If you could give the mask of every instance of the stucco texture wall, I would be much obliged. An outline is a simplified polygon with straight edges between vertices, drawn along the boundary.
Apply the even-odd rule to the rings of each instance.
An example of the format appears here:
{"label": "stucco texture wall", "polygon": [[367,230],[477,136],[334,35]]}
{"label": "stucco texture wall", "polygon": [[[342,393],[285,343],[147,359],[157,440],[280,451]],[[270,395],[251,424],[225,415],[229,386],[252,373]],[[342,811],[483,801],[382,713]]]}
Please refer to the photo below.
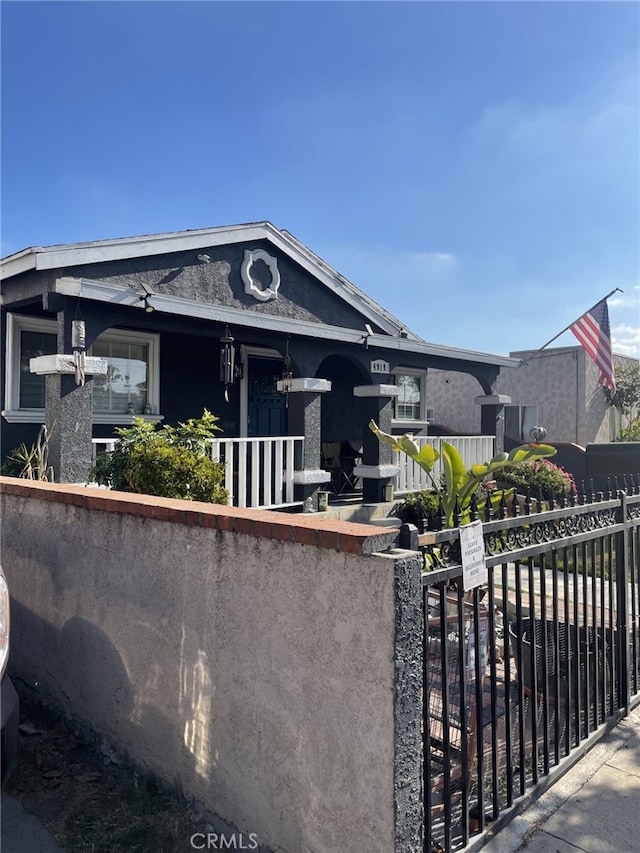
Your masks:
{"label": "stucco texture wall", "polygon": [[[513,405],[538,405],[538,422],[547,429],[547,440],[553,443],[574,443],[584,447],[589,443],[611,441],[614,437],[611,414],[602,389],[598,382],[600,374],[596,365],[582,347],[551,348],[520,367],[502,368],[496,384],[497,393],[511,396]],[[481,394],[478,383],[467,374],[429,370],[427,381],[427,405],[434,410],[435,421],[460,433],[476,433],[480,431],[480,406],[473,401]],[[636,364],[636,360],[615,355],[616,368]],[[520,351],[509,353],[514,357],[524,359],[534,351]]]}
{"label": "stucco texture wall", "polygon": [[394,562],[386,557],[354,553],[237,531],[176,523],[123,511],[102,512],[74,500],[67,501],[2,494],[2,556],[13,599],[12,667],[20,676],[162,777],[173,782],[240,830],[258,833],[260,843],[277,851],[327,853],[390,853],[394,848]]}
{"label": "stucco texture wall", "polygon": [[433,418],[437,424],[444,426],[460,434],[480,434],[481,408],[473,400],[484,393],[480,384],[476,379],[468,374],[457,372],[429,369],[427,373],[427,407],[432,408],[434,413]]}
{"label": "stucco texture wall", "polygon": [[[520,367],[502,371],[498,381],[500,393],[511,395],[513,405],[538,405],[538,423],[547,429],[547,440],[553,442],[572,442],[583,446],[587,441],[585,398],[586,393],[585,352],[580,347],[552,350],[542,354]],[[526,358],[532,352],[513,353],[515,357]]]}

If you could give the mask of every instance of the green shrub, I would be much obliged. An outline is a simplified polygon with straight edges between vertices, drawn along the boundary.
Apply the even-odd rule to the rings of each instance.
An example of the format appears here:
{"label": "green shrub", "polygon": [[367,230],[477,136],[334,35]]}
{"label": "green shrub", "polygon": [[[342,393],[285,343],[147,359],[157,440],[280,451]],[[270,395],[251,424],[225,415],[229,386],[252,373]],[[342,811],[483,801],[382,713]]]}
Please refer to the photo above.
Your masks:
{"label": "green shrub", "polygon": [[564,492],[566,496],[577,491],[572,474],[548,460],[544,459],[534,463],[518,463],[507,465],[501,468],[497,476],[501,485],[514,486],[519,493],[525,493],[528,487],[532,496],[537,497],[540,488],[545,501],[550,499],[552,489],[557,499]]}
{"label": "green shrub", "polygon": [[640,416],[636,416],[631,422],[628,428],[622,428],[621,431],[619,441],[626,442],[636,442],[640,441]]}
{"label": "green shrub", "polygon": [[21,477],[25,469],[25,465],[21,458],[26,450],[28,450],[24,444],[20,448],[16,448],[12,450],[0,468],[0,475],[4,476],[17,478]]}
{"label": "green shrub", "polygon": [[216,425],[217,418],[206,410],[201,418],[191,419],[175,427],[165,426],[156,431],[154,424],[145,422],[143,418],[134,418],[131,426],[115,430],[119,438],[113,451],[100,454],[90,473],[90,480],[118,490],[221,504],[227,504],[228,494],[223,485],[225,469],[224,463],[214,461],[210,458],[208,441],[220,430]]}
{"label": "green shrub", "polygon": [[42,424],[35,443],[30,447],[23,443],[17,448],[11,451],[0,470],[1,475],[41,481],[53,481],[53,469],[48,465],[49,445],[49,433],[45,424]]}
{"label": "green shrub", "polygon": [[418,492],[407,494],[403,501],[396,508],[396,516],[406,523],[415,523],[423,519],[429,520],[438,514],[439,506],[439,496],[433,491],[423,490]]}

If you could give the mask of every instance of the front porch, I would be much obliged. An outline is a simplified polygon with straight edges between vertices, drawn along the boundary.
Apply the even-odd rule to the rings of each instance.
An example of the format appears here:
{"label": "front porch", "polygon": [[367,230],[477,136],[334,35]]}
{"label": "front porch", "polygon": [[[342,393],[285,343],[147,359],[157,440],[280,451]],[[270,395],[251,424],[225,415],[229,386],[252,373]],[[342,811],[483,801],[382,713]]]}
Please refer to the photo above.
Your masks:
{"label": "front porch", "polygon": [[[296,460],[304,460],[304,436],[278,436],[280,437],[221,438],[211,441],[211,458],[226,464],[225,487],[229,494],[229,505],[263,509],[286,509],[302,507],[303,501],[295,498],[296,484],[304,481],[304,470],[297,468]],[[359,458],[355,456],[355,463],[350,473],[350,487],[345,489],[331,481],[331,471],[323,468],[329,507],[327,511],[331,516],[346,520],[362,516],[363,494]],[[425,472],[404,454],[393,453],[391,464],[400,472],[390,480],[391,494],[387,493],[388,500],[374,502],[370,505],[383,504],[389,508],[393,505],[393,498],[431,487]],[[438,450],[445,439],[459,451],[468,466],[485,463],[494,456],[495,436],[416,437],[419,446],[429,443]],[[92,460],[94,464],[98,453],[113,451],[117,439],[92,438]],[[437,480],[442,473],[438,463],[434,469],[434,476]],[[318,510],[318,497],[311,511]]]}
{"label": "front porch", "polygon": [[[433,370],[467,374],[478,383],[476,401],[482,408],[480,431],[502,450],[505,398],[494,393],[501,368],[516,366],[515,359],[434,344],[419,337],[287,233],[265,223],[29,250],[2,261],[3,293],[2,329],[6,356],[2,416],[2,445],[7,450],[32,444],[43,421],[51,435],[50,460],[57,482],[84,482],[91,465],[94,440],[107,444],[117,438],[116,427],[130,424],[134,416],[171,426],[200,415],[205,408],[219,418],[222,438],[213,443],[217,458],[228,462],[228,487],[234,506],[317,509],[319,491],[358,492],[366,503],[381,503],[389,496],[420,488],[416,472],[406,470],[366,427],[373,418],[385,433],[412,433],[423,441],[433,415],[427,404],[427,372]],[[329,465],[327,448],[350,446],[352,472]],[[484,448],[477,451],[483,463],[493,454]],[[469,465],[479,458],[462,451]]]}

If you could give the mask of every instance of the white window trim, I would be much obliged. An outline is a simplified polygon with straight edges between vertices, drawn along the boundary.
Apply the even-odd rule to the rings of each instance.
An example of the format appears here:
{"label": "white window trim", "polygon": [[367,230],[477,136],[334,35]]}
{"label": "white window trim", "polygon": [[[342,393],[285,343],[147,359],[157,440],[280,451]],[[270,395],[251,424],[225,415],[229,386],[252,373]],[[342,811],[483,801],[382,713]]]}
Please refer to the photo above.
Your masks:
{"label": "white window trim", "polygon": [[420,417],[416,419],[404,419],[395,417],[395,413],[392,421],[392,425],[397,426],[403,426],[410,425],[415,428],[425,428],[429,425],[426,416],[426,393],[427,385],[426,381],[427,375],[426,370],[421,370],[413,368],[408,368],[398,367],[391,372],[394,377],[401,375],[415,376],[420,378]]}
{"label": "white window trim", "polygon": [[20,348],[19,344],[22,331],[28,331],[57,334],[57,321],[16,314],[8,313],[6,321],[5,380],[5,408],[2,412],[2,416],[10,423],[40,423],[44,421],[45,415],[45,408],[29,409],[21,409],[19,404],[20,384]]}
{"label": "white window trim", "polygon": [[[53,334],[57,334],[57,321],[25,315],[8,313],[6,323],[5,380],[5,408],[1,413],[8,423],[43,423],[46,413],[45,408],[29,409],[19,407],[20,377],[20,336],[22,331],[34,331]],[[146,345],[149,349],[148,401],[152,410],[151,415],[142,415],[145,421],[158,422],[164,418],[159,412],[160,380],[160,334],[114,329],[108,329],[98,337],[104,339],[124,341]],[[131,423],[133,416],[126,413],[92,412],[92,424],[105,424],[126,425]]]}

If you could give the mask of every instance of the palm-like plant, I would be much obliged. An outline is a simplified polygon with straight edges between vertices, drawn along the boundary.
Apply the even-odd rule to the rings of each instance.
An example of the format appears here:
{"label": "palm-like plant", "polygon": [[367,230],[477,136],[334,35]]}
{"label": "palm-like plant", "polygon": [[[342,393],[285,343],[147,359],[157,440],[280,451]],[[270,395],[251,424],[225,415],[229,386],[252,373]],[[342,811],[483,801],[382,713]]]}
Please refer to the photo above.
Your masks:
{"label": "palm-like plant", "polygon": [[[426,472],[441,501],[448,526],[452,527],[454,523],[454,514],[457,505],[461,518],[468,518],[471,500],[478,488],[484,481],[493,479],[505,465],[526,462],[534,462],[555,455],[556,449],[549,445],[534,443],[519,446],[510,451],[497,454],[487,463],[473,466],[467,469],[457,449],[447,442],[441,444],[444,480],[442,485],[433,477],[432,470],[441,454],[432,446],[426,443],[421,449],[410,434],[395,436],[382,432],[373,419],[368,426],[379,440],[397,451],[404,452]],[[493,493],[492,502],[499,501],[502,495]]]}

